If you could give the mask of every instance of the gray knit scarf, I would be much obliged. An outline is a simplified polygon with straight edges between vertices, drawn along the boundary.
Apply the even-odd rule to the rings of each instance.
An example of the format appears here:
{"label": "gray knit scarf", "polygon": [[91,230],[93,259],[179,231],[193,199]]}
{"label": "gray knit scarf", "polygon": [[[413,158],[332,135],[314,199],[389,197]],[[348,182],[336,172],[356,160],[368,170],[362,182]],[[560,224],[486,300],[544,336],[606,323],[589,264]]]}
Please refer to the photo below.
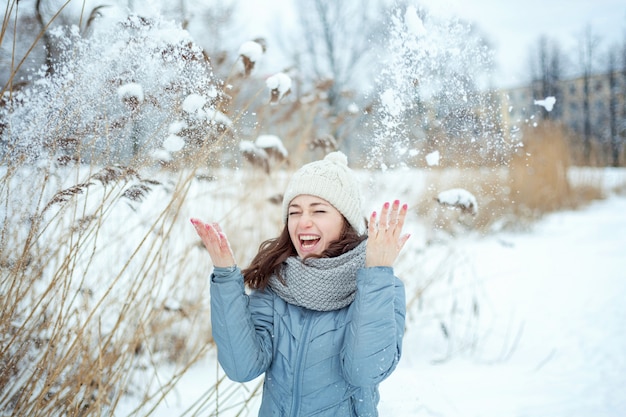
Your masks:
{"label": "gray knit scarf", "polygon": [[285,281],[286,285],[281,282],[275,274],[270,277],[269,284],[273,291],[286,302],[313,310],[320,311],[330,311],[340,309],[351,304],[356,294],[356,280],[357,270],[365,265],[366,240],[352,250],[333,258],[310,258],[303,261],[298,257],[289,257],[283,265],[282,276]]}

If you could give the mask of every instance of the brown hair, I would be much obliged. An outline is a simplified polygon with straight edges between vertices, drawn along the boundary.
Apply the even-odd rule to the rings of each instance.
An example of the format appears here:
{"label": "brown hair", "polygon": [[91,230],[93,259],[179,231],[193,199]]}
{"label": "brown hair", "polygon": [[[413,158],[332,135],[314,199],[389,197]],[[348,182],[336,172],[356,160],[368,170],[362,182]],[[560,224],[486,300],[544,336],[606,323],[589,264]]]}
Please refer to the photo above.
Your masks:
{"label": "brown hair", "polygon": [[[264,289],[268,284],[270,278],[274,273],[282,282],[281,270],[283,262],[290,256],[297,256],[297,252],[290,238],[287,225],[285,225],[281,233],[278,237],[264,241],[259,247],[259,251],[247,268],[242,271],[244,277],[244,281],[251,289]],[[330,243],[328,248],[321,255],[313,255],[306,258],[324,258],[336,257],[353,249],[366,239],[367,235],[359,235],[356,230],[352,227],[344,217],[343,226],[342,230],[338,239]]]}

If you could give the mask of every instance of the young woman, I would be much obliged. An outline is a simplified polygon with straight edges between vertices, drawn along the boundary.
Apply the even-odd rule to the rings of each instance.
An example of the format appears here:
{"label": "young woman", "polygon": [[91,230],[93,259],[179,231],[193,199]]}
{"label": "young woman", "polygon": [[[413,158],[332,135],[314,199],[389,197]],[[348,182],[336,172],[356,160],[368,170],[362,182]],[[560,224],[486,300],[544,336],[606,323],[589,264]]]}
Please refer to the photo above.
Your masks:
{"label": "young woman", "polygon": [[[264,388],[259,416],[313,416],[317,417],[377,416],[378,386],[395,369],[401,354],[405,315],[404,284],[394,275],[392,266],[409,235],[401,233],[408,207],[397,201],[384,204],[380,213],[372,212],[366,231],[357,180],[347,165],[347,158],[341,152],[333,152],[321,160],[304,165],[291,179],[283,198],[284,229],[279,237],[264,242],[249,267],[241,271],[237,266],[227,238],[217,223],[208,224],[196,219],[190,219],[208,251],[214,266],[211,278],[211,316],[213,337],[218,347],[218,360],[230,379],[245,382],[265,373]],[[244,284],[251,289],[248,296]]]}

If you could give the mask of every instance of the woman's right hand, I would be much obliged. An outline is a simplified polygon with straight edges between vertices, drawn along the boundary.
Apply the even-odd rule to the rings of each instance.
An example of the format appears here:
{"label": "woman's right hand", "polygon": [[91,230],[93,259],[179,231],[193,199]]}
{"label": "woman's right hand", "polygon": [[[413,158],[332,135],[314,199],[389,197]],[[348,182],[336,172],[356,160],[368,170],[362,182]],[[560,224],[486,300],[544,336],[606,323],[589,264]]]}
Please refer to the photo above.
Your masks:
{"label": "woman's right hand", "polygon": [[233,253],[228,240],[218,223],[205,223],[200,220],[192,217],[190,220],[194,226],[198,235],[201,239],[203,243],[210,255],[212,262],[215,267],[232,267],[236,265]]}

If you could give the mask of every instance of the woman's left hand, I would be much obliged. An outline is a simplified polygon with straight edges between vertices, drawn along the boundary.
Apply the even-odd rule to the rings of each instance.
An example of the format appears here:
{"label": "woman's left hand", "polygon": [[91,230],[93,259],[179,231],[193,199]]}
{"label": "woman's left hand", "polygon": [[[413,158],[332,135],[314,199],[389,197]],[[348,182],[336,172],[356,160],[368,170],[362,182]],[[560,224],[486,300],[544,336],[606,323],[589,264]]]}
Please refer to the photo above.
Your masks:
{"label": "woman's left hand", "polygon": [[384,204],[379,217],[375,211],[371,214],[368,226],[368,238],[366,250],[366,267],[381,266],[392,266],[410,235],[410,234],[401,235],[408,208],[407,204],[400,205],[400,200],[395,200],[391,206],[388,202]]}

